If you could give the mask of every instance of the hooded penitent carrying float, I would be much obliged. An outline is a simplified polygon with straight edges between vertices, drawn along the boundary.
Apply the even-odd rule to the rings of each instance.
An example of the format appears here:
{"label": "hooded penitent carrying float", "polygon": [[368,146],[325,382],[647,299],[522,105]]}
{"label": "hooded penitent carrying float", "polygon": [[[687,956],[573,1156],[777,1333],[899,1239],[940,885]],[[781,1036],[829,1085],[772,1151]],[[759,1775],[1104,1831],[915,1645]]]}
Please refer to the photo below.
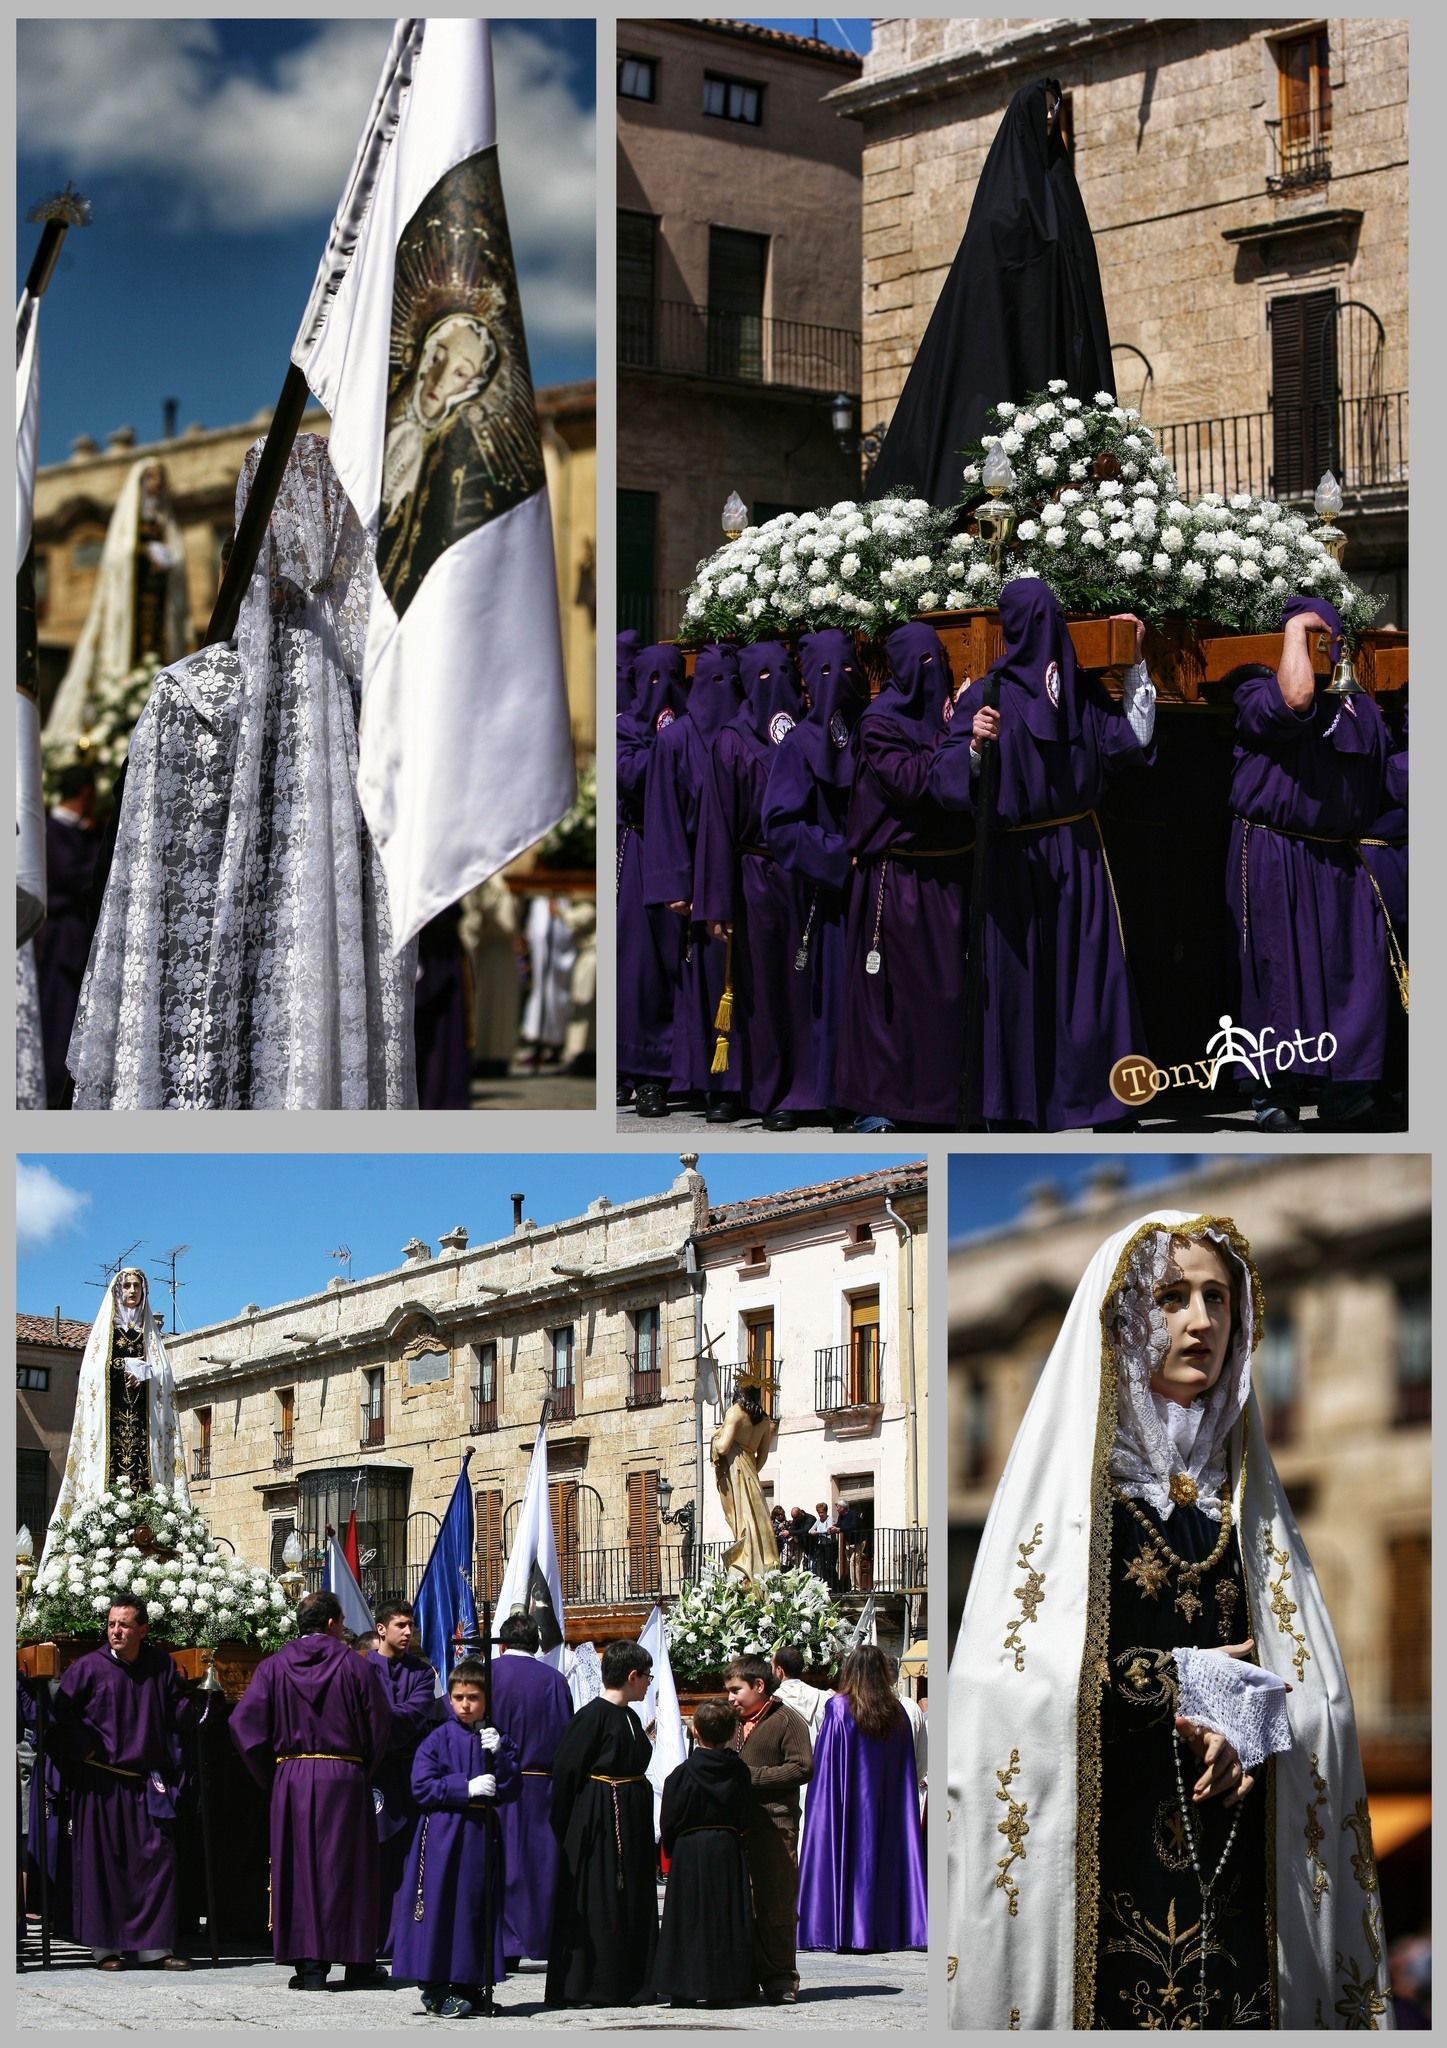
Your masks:
{"label": "hooded penitent carrying float", "polygon": [[[951,2024],[981,2029],[1193,2027],[1210,2027],[1374,2029],[1392,2026],[1379,1891],[1349,1685],[1316,1579],[1266,1445],[1249,1372],[1264,1309],[1250,1250],[1229,1219],[1160,1210],[1111,1235],[1091,1258],[1027,1410],[987,1519],[952,1666],[949,1791]],[[1173,1755],[1178,1651],[1250,1637],[1260,1666],[1288,1683],[1289,1747],[1266,1761],[1236,1817],[1214,1798],[1184,1813]],[[1232,1274],[1234,1325],[1225,1365],[1192,1430],[1169,1429],[1147,1385],[1166,1335],[1153,1290],[1181,1236],[1210,1242]],[[1201,1872],[1212,1887],[1211,1918],[1203,1941]]]}
{"label": "hooded penitent carrying float", "polygon": [[673,1007],[683,943],[682,922],[666,908],[648,905],[644,892],[644,842],[646,795],[659,736],[684,714],[689,694],[685,663],[678,647],[660,644],[641,649],[633,662],[633,704],[618,719],[617,983],[618,993],[618,1074],[654,1086],[655,1098],[668,1087]]}

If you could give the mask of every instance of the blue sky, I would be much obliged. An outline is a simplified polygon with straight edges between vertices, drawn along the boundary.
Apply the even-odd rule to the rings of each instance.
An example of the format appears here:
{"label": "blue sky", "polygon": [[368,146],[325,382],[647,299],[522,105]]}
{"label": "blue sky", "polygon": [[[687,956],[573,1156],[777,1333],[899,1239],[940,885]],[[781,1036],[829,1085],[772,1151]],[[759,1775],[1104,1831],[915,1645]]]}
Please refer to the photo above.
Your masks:
{"label": "blue sky", "polygon": [[839,47],[848,47],[861,56],[870,48],[872,23],[870,18],[805,18],[735,17],[734,19],[796,35],[814,37]]}
{"label": "blue sky", "polygon": [[[475,1245],[493,1241],[512,1231],[511,1192],[525,1193],[525,1214],[542,1226],[580,1213],[601,1193],[618,1202],[665,1190],[681,1170],[675,1154],[534,1155],[397,1155],[24,1155],[17,1163],[17,1307],[23,1313],[94,1319],[103,1265],[112,1265],[139,1239],[128,1260],[152,1275],[154,1305],[170,1307],[155,1276],[165,1254],[178,1244],[192,1247],[179,1263],[181,1328],[195,1328],[233,1316],[250,1300],[267,1305],[320,1291],[344,1267],[327,1253],[348,1244],[354,1278],[396,1269],[404,1246],[415,1236],[437,1248],[441,1234],[462,1223]],[[887,1168],[893,1162],[880,1155],[705,1154],[699,1163],[715,1203]]]}
{"label": "blue sky", "polygon": [[[274,403],[338,199],[369,110],[392,24],[381,20],[26,20],[18,28],[17,296],[40,231],[24,219],[29,205],[71,180],[93,202],[93,225],[70,233],[41,313],[41,463],[60,461],[83,432],[102,444],[116,426],[133,425],[142,443],[161,437],[163,399],[177,398],[180,425],[234,426]],[[595,374],[595,23],[498,19],[493,25],[501,165],[535,380],[541,386]]]}
{"label": "blue sky", "polygon": [[1210,1164],[1208,1157],[1194,1154],[1073,1152],[1065,1154],[952,1154],[949,1163],[949,1242],[1002,1228],[1022,1212],[1032,1188],[1042,1182],[1053,1182],[1068,1199],[1079,1194],[1090,1177],[1106,1164],[1123,1172],[1127,1188],[1147,1188]]}

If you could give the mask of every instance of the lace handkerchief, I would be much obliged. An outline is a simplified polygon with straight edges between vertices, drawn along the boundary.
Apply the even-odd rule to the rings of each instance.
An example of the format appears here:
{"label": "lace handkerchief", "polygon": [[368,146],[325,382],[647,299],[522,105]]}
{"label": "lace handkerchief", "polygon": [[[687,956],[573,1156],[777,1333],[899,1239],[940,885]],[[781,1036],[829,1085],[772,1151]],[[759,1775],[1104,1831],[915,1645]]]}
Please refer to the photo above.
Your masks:
{"label": "lace handkerchief", "polygon": [[1274,1673],[1216,1650],[1180,1647],[1173,1652],[1179,1678],[1179,1714],[1222,1734],[1231,1742],[1245,1771],[1255,1771],[1267,1756],[1286,1751],[1291,1745],[1285,1682]]}

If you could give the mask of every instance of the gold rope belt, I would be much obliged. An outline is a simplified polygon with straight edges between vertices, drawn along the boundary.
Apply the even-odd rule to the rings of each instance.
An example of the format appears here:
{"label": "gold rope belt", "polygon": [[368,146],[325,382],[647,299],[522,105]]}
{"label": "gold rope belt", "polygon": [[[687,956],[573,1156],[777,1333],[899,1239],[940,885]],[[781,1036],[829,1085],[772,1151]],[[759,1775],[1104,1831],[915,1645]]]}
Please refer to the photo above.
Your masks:
{"label": "gold rope belt", "polygon": [[277,1765],[292,1761],[307,1760],[326,1760],[339,1761],[360,1766],[363,1760],[360,1756],[335,1753],[291,1753],[283,1755],[277,1755],[274,1760]]}
{"label": "gold rope belt", "polygon": [[95,1757],[85,1759],[89,1766],[120,1777],[138,1780],[144,1779],[147,1774],[141,1771],[136,1771],[106,1763]]}
{"label": "gold rope belt", "polygon": [[1037,821],[1029,821],[1008,826],[1004,829],[1011,833],[1020,833],[1046,830],[1082,822],[1088,819],[1096,824],[1098,834],[1099,828],[1094,809],[1087,809],[1074,814]]}
{"label": "gold rope belt", "polygon": [[1406,957],[1397,935],[1376,877],[1361,850],[1363,846],[1386,847],[1394,843],[1376,838],[1329,837],[1262,823],[1234,814],[1243,826],[1241,861],[1242,921],[1243,945],[1249,940],[1248,854],[1250,833],[1253,829],[1266,831],[1295,840],[1350,848],[1366,875],[1384,922],[1389,963],[1404,1013],[1409,1011],[1409,971]]}
{"label": "gold rope belt", "polygon": [[604,1774],[590,1774],[591,1780],[615,1787],[622,1785],[648,1782],[645,1775],[622,1777],[615,1777]]}
{"label": "gold rope belt", "polygon": [[742,845],[739,849],[740,855],[752,855],[773,862],[774,854],[767,848],[756,845]]}
{"label": "gold rope belt", "polygon": [[542,1777],[550,1777],[553,1775],[550,1769],[523,1767],[521,1771],[521,1775],[534,1775]]}

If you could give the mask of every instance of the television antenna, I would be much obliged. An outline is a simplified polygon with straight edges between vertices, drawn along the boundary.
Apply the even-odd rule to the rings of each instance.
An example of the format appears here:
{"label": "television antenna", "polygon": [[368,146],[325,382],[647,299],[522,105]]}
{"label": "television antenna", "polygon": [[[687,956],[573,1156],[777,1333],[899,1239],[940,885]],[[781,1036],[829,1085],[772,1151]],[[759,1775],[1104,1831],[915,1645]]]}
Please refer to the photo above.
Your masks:
{"label": "television antenna", "polygon": [[162,1257],[161,1266],[168,1269],[168,1275],[162,1274],[162,1284],[168,1289],[171,1299],[171,1334],[176,1334],[178,1330],[177,1307],[178,1290],[187,1283],[179,1280],[177,1270],[178,1260],[190,1251],[191,1247],[183,1244],[170,1248]]}
{"label": "television antenna", "polygon": [[349,1283],[352,1278],[352,1261],[353,1255],[350,1247],[344,1243],[335,1248],[327,1251],[325,1255],[330,1259],[336,1260],[345,1267],[345,1277]]}
{"label": "television antenna", "polygon": [[103,1291],[109,1288],[121,1270],[126,1266],[127,1262],[144,1241],[135,1239],[112,1263],[97,1262],[100,1270],[104,1276],[101,1281],[89,1281],[85,1284]]}

